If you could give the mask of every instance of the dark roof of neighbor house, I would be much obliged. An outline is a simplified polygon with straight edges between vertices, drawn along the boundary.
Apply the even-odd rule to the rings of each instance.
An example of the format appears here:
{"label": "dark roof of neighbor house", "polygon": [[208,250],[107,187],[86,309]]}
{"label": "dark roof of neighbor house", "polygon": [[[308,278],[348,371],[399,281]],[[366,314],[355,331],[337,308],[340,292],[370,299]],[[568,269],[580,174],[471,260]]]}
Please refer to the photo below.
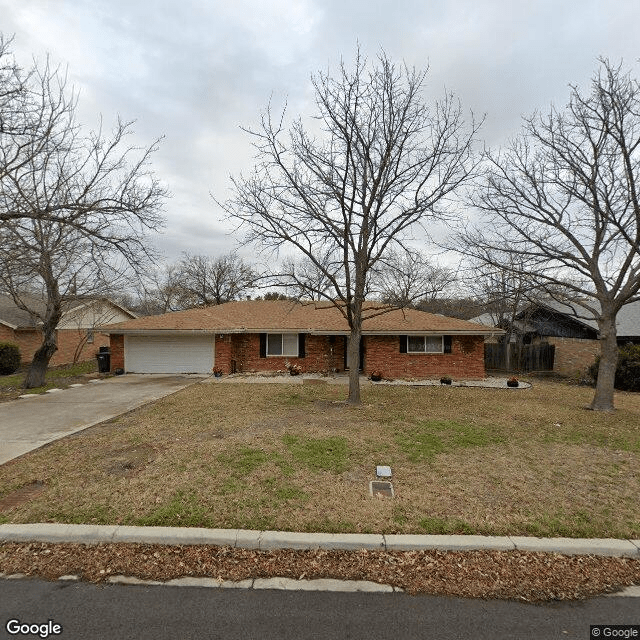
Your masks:
{"label": "dark roof of neighbor house", "polygon": [[[202,307],[155,316],[148,316],[103,327],[105,333],[149,333],[167,331],[201,331],[215,333],[255,333],[284,331],[321,334],[349,334],[348,325],[341,313],[334,305],[328,302],[258,301],[237,301],[214,306]],[[377,334],[448,333],[455,334],[488,335],[502,332],[501,330],[462,320],[410,309],[400,309],[367,302],[365,315],[374,316],[363,320],[363,333],[371,335]]]}
{"label": "dark roof of neighbor house", "polygon": [[[37,316],[17,306],[11,296],[4,294],[0,294],[0,324],[3,324],[13,329],[35,329],[42,323]],[[105,300],[133,317],[136,317],[134,313],[112,301],[108,298],[79,296],[65,302],[65,313],[92,303],[99,300]],[[30,294],[22,295],[22,297],[26,304],[38,313],[43,313],[46,309],[46,303],[41,297]]]}
{"label": "dark roof of neighbor house", "polygon": [[[583,306],[577,303],[565,303],[549,298],[543,301],[530,305],[529,309],[538,307],[562,314],[575,321],[597,331],[598,325],[591,312]],[[623,306],[617,314],[616,325],[616,333],[619,338],[640,336],[640,300]],[[491,314],[486,313],[471,320],[492,326],[493,322]],[[533,328],[526,326],[526,317],[527,309],[518,315],[516,319],[525,321],[525,325],[520,328],[525,331]]]}
{"label": "dark roof of neighbor house", "polygon": [[[616,332],[618,337],[633,337],[640,336],[640,300],[624,305],[617,314],[616,323]],[[593,329],[598,330],[598,325],[591,312],[581,305],[577,303],[566,304],[552,299],[544,301],[544,306],[554,311],[562,313],[575,320]]]}

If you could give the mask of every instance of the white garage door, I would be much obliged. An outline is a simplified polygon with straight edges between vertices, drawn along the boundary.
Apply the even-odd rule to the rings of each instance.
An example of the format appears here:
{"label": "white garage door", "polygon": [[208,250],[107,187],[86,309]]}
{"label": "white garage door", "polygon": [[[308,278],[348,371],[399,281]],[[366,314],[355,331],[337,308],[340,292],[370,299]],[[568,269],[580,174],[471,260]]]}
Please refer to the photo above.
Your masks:
{"label": "white garage door", "polygon": [[214,365],[214,335],[199,336],[125,336],[125,370],[130,373],[210,373]]}

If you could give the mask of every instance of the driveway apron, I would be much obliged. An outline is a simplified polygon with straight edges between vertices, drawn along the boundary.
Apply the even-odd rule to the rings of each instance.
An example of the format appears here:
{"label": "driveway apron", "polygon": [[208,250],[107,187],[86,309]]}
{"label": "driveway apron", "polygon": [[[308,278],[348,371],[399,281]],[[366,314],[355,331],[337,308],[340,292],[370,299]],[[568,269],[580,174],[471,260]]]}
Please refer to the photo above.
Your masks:
{"label": "driveway apron", "polygon": [[201,380],[203,376],[151,375],[129,374],[128,375],[90,382],[79,387],[64,389],[0,404],[0,460],[1,464],[53,441],[127,412],[147,403],[169,395]]}

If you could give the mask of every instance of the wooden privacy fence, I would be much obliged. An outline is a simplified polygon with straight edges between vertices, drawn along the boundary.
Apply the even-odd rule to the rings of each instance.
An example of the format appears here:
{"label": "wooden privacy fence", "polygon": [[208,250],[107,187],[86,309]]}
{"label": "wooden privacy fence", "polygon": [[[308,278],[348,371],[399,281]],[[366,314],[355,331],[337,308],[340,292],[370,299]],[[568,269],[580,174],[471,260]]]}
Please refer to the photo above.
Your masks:
{"label": "wooden privacy fence", "polygon": [[509,359],[507,363],[507,356],[504,344],[486,343],[484,347],[485,368],[494,370],[533,371],[552,371],[554,365],[555,345],[544,343],[525,345],[514,343],[509,344]]}

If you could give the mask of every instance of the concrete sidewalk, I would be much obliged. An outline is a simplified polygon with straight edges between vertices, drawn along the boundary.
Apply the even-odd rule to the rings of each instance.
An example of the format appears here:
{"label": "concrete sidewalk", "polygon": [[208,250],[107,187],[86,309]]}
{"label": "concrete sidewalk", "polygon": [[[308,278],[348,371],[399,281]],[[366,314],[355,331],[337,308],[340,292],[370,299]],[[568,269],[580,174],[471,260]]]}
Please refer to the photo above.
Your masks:
{"label": "concrete sidewalk", "polygon": [[93,381],[83,385],[43,393],[0,404],[0,465],[10,460],[60,438],[82,430],[180,390],[203,379],[203,376],[155,375],[129,375]]}
{"label": "concrete sidewalk", "polygon": [[340,534],[222,529],[120,526],[116,525],[73,525],[50,523],[36,524],[0,524],[0,542],[33,542],[94,544],[109,543],[134,543],[176,545],[212,545],[264,550],[283,549],[314,550],[321,549],[344,550],[357,550],[364,549],[388,551],[427,550],[469,551],[473,550],[528,551],[555,553],[567,555],[595,555],[640,558],[640,540],[551,538],[541,538],[517,536],[433,535]]}

